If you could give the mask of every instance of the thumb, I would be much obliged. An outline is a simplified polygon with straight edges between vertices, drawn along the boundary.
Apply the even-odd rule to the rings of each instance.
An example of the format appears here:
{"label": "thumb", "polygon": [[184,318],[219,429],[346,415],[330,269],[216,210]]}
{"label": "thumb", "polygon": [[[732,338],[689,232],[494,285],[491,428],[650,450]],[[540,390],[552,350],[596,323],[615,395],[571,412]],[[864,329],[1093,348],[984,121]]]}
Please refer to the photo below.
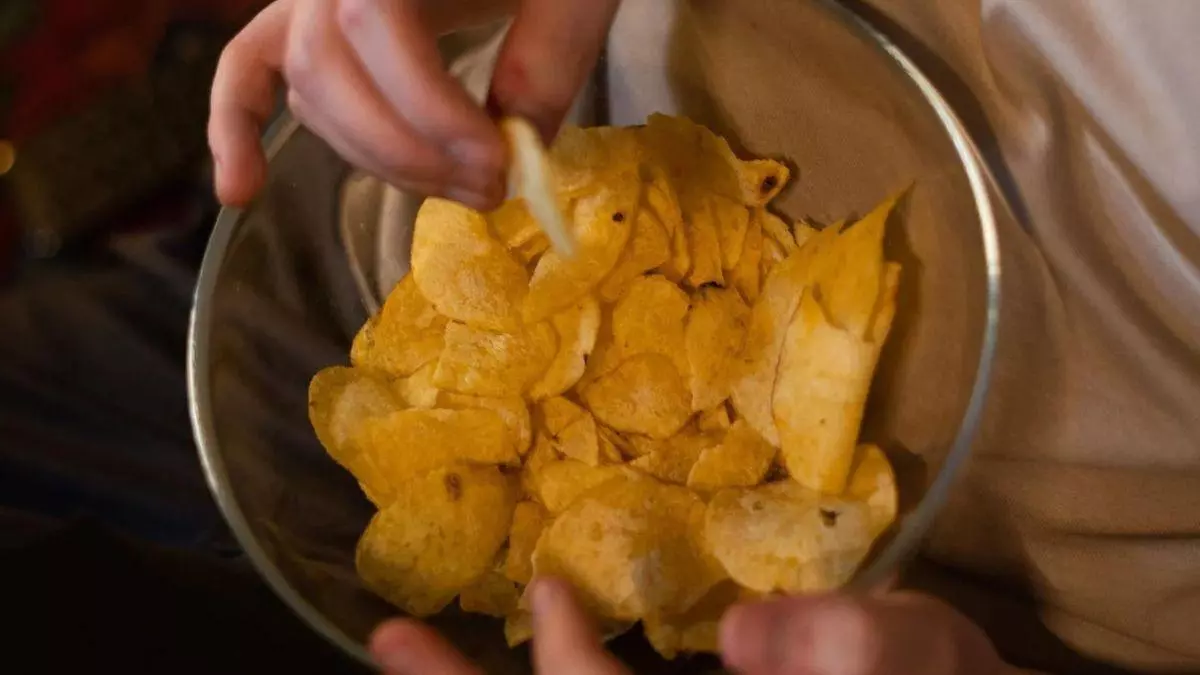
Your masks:
{"label": "thumb", "polygon": [[982,631],[948,605],[929,596],[904,592],[875,597],[829,595],[791,598],[735,607],[726,614],[721,624],[720,639],[723,660],[730,669],[749,675],[991,675],[1007,671]]}
{"label": "thumb", "polygon": [[620,0],[523,0],[498,58],[489,99],[492,114],[524,116],[537,128],[547,143],[552,140],[579,90],[595,66]]}
{"label": "thumb", "polygon": [[570,587],[559,579],[536,579],[532,588],[533,628],[534,638],[533,655],[536,672],[545,675],[624,675],[627,671],[614,657],[603,649],[598,633],[587,615],[574,598]]}

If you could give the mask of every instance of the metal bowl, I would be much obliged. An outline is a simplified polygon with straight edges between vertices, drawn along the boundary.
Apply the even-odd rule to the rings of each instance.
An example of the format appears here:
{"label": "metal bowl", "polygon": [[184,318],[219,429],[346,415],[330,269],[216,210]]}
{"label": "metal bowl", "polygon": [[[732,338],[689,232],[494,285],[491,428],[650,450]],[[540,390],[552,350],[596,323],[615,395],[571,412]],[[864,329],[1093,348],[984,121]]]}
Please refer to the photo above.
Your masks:
{"label": "metal bowl", "polygon": [[[759,91],[787,92],[768,102],[738,95],[743,83],[714,71],[702,59],[711,43],[682,50],[702,60],[678,64],[680,34],[654,28],[680,22],[633,22],[621,13],[595,88],[588,90],[573,114],[578,122],[638,123],[652,110],[684,113],[715,128],[751,154],[778,153],[799,163],[798,183],[779,203],[785,213],[825,220],[860,212],[899,187],[915,183],[887,240],[888,256],[905,264],[898,318],[874,383],[863,436],[883,443],[901,470],[904,516],[853,581],[852,588],[865,588],[889,576],[915,552],[938,512],[957,471],[967,457],[987,390],[999,318],[1000,265],[990,180],[971,140],[947,103],[908,58],[878,32],[836,3],[814,0],[786,5],[796,44],[807,44],[800,58],[773,49],[771,40],[749,40],[736,53],[740,68],[760,73]],[[351,656],[369,665],[364,640],[376,623],[395,611],[360,586],[353,569],[354,544],[373,511],[353,479],[323,453],[306,419],[308,379],[323,366],[345,362],[350,338],[404,270],[417,200],[350,170],[329,148],[285,117],[266,135],[271,172],[263,195],[248,209],[221,213],[200,272],[189,336],[188,381],[193,428],[210,487],[234,533],[263,577],[300,617]],[[506,648],[498,621],[448,610],[430,622],[490,672],[529,672],[527,653]],[[487,82],[489,45],[495,47],[495,28],[464,36],[447,46],[458,74],[478,93]],[[636,669],[662,666],[637,634],[612,642],[619,656]],[[708,3],[711,15],[684,15],[696,35],[713,36],[723,5],[751,13],[764,2]],[[698,658],[672,664],[673,673],[715,670],[715,661]],[[626,2],[669,12],[688,9],[688,3]],[[878,123],[855,129],[865,116]]]}

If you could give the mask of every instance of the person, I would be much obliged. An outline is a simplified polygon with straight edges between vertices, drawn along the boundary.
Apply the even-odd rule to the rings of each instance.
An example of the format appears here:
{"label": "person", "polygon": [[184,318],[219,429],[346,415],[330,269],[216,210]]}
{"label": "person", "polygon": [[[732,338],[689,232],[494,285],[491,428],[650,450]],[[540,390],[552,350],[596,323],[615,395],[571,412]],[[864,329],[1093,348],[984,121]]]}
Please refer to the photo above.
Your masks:
{"label": "person", "polygon": [[[874,0],[852,4],[907,49],[949,94],[977,138],[1014,213],[1005,228],[1006,307],[1018,317],[1002,323],[1000,368],[975,461],[927,548],[945,582],[927,584],[938,593],[906,590],[784,598],[734,607],[720,628],[721,657],[731,670],[756,675],[942,675],[1019,673],[1019,666],[1054,672],[1200,671],[1200,575],[1200,456],[1193,441],[1200,433],[1200,210],[1200,133],[1186,119],[1200,104],[1191,31],[1200,24],[1200,5],[1187,2],[1123,3],[1118,0],[1026,3],[1009,0]],[[505,152],[493,120],[499,114],[528,116],[549,142],[609,37],[648,28],[668,1],[526,0],[516,3],[397,0],[275,0],[228,45],[214,81],[209,132],[218,195],[225,204],[249,203],[263,183],[267,165],[258,138],[276,102],[276,83],[282,75],[290,111],[348,161],[402,188],[487,209],[501,199]],[[624,667],[606,652],[565,584],[548,578],[533,584],[534,660],[540,673],[620,673]],[[509,11],[516,14],[498,60],[486,107],[475,104],[443,69],[434,36]],[[687,3],[709,62],[733,70],[736,59],[722,60],[751,27],[783,40],[796,3],[747,0],[737,3]],[[392,620],[374,631],[371,650],[388,673],[474,673],[476,668],[431,630],[411,620]],[[733,91],[747,84],[733,76],[713,84]]]}

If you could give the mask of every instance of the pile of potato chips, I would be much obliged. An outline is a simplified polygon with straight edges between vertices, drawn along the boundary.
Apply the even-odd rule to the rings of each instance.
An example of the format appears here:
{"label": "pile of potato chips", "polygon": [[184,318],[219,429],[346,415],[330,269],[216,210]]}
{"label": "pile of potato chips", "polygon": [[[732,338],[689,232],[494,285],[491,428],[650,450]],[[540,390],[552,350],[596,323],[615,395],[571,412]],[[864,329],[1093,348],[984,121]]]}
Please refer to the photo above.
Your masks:
{"label": "pile of potato chips", "polygon": [[485,214],[439,198],[427,200],[417,216],[411,270],[354,340],[350,367],[330,367],[315,375],[310,388],[310,419],[328,453],[354,475],[378,510],[358,544],[356,566],[367,587],[415,617],[437,613],[457,598],[463,610],[503,617],[511,645],[531,636],[523,589],[538,574],[570,580],[592,612],[616,631],[640,620],[653,647],[668,658],[679,652],[716,650],[716,624],[726,607],[743,599],[832,588],[846,582],[897,513],[893,471],[878,447],[858,444],[858,432],[873,370],[893,318],[900,266],[883,260],[882,238],[892,199],[853,224],[816,228],[788,223],[764,208],[790,178],[786,166],[771,160],[739,160],[722,139],[686,119],[655,115],[639,128],[566,128],[549,154],[559,207],[574,239],[574,256],[560,255],[519,198]]}

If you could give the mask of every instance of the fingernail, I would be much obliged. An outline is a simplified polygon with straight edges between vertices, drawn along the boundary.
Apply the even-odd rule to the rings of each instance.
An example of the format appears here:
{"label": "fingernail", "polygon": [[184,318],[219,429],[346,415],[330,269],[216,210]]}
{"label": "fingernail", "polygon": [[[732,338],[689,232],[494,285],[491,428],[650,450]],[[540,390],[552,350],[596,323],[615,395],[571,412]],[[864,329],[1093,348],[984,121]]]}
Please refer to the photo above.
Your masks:
{"label": "fingernail", "polygon": [[547,579],[535,580],[531,599],[533,612],[539,615],[551,615],[559,605],[565,601],[564,590],[559,583]]}
{"label": "fingernail", "polygon": [[408,660],[405,655],[409,647],[409,637],[411,632],[405,624],[394,622],[389,622],[377,628],[370,640],[370,650],[373,656],[385,670],[403,671],[407,666]]}

